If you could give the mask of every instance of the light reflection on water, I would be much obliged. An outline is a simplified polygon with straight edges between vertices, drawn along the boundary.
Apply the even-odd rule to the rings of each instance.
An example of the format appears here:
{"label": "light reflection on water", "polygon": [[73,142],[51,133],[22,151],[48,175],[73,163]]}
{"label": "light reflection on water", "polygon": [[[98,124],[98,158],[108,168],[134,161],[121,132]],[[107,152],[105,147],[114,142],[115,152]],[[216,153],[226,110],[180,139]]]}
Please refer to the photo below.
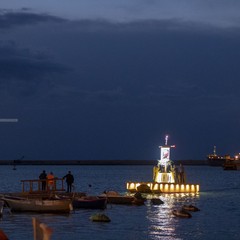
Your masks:
{"label": "light reflection on water", "polygon": [[[167,239],[171,240],[188,239],[198,240],[202,239],[215,240],[228,239],[235,240],[239,239],[239,232],[236,225],[240,217],[240,211],[239,207],[240,197],[240,171],[232,172],[222,170],[222,168],[213,168],[205,166],[193,167],[186,166],[187,180],[191,183],[200,183],[200,194],[168,194],[156,195],[152,197],[160,197],[164,204],[160,205],[154,205],[148,200],[144,206],[109,205],[104,213],[110,217],[111,223],[94,223],[89,220],[90,216],[99,211],[93,210],[78,210],[69,215],[33,214],[10,214],[6,208],[3,217],[0,222],[0,228],[4,230],[11,240],[29,240],[33,239],[32,225],[32,217],[34,216],[54,229],[52,240],[72,240],[76,239],[117,240],[150,240]],[[68,170],[73,171],[77,191],[87,191],[92,194],[100,194],[105,190],[114,190],[120,193],[126,193],[126,187],[125,183],[129,181],[149,181],[152,177],[152,166],[17,166],[17,170],[13,171],[10,166],[0,166],[1,186],[0,192],[14,192],[21,191],[20,179],[36,179],[42,170],[51,171],[58,177],[63,177]],[[180,207],[184,204],[193,204],[200,208],[200,212],[192,213],[192,219],[180,219],[172,215],[172,210]],[[89,184],[93,185],[89,190]]]}
{"label": "light reflection on water", "polygon": [[147,209],[147,218],[148,218],[150,222],[149,226],[148,233],[152,240],[153,239],[170,239],[168,240],[177,239],[181,239],[177,237],[176,226],[176,217],[172,214],[172,210],[175,209],[181,208],[184,204],[194,204],[199,196],[198,194],[187,194],[181,193],[179,194],[163,194],[159,196],[157,195],[152,197],[161,198],[159,199],[163,200],[164,204],[158,205],[152,205],[150,200],[146,203]]}

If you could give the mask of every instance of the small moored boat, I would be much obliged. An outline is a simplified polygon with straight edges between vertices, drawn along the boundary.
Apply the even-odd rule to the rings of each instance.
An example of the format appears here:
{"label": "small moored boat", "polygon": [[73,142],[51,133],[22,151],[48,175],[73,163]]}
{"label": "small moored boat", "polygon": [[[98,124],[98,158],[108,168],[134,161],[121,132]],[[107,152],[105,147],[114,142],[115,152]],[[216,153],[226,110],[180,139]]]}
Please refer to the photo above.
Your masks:
{"label": "small moored boat", "polygon": [[118,204],[135,205],[143,205],[145,200],[138,195],[141,193],[136,193],[138,194],[133,196],[125,195],[120,195],[118,192],[114,191],[106,191],[98,197],[101,197],[99,198],[105,197],[103,198],[107,198],[107,203],[110,204]]}
{"label": "small moored boat", "polygon": [[49,213],[69,213],[72,209],[72,201],[69,199],[38,199],[40,198],[34,199],[29,199],[20,197],[8,196],[4,196],[2,199],[10,209],[13,212],[28,212]]}
{"label": "small moored boat", "polygon": [[192,216],[190,213],[182,209],[178,210],[176,210],[176,209],[172,211],[173,215],[174,215],[181,218],[191,218]]}
{"label": "small moored boat", "polygon": [[95,196],[86,196],[82,197],[74,197],[72,202],[73,208],[79,208],[96,209],[105,209],[107,204],[107,198],[102,197],[102,198]]}
{"label": "small moored boat", "polygon": [[183,205],[182,209],[186,211],[192,211],[193,212],[200,211],[200,209],[195,206],[191,205]]}

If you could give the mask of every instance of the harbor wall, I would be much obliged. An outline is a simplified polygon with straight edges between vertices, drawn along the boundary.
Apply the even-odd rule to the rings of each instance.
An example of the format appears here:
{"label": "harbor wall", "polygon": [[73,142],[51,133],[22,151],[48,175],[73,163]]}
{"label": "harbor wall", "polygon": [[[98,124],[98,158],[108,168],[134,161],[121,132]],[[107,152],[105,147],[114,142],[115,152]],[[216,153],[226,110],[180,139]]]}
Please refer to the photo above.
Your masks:
{"label": "harbor wall", "polygon": [[[0,165],[151,165],[153,166],[157,164],[157,160],[0,160]],[[207,165],[207,161],[205,160],[173,160],[173,162],[177,165],[181,164],[186,165]]]}

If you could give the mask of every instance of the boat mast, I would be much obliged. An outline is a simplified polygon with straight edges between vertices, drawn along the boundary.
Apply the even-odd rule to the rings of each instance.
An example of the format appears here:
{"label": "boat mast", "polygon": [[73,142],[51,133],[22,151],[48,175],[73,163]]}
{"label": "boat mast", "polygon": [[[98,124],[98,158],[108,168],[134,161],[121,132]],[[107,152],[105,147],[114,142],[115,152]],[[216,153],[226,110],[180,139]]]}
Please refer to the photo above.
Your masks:
{"label": "boat mast", "polygon": [[216,152],[216,146],[214,146],[213,155],[216,156],[217,155]]}
{"label": "boat mast", "polygon": [[170,162],[171,162],[170,157],[170,148],[172,148],[176,146],[174,145],[169,146],[168,144],[168,140],[169,136],[167,134],[165,137],[165,145],[163,146],[159,146],[160,150],[160,161],[159,159],[158,164],[159,168],[161,165],[164,170],[164,172],[167,172],[167,167]]}

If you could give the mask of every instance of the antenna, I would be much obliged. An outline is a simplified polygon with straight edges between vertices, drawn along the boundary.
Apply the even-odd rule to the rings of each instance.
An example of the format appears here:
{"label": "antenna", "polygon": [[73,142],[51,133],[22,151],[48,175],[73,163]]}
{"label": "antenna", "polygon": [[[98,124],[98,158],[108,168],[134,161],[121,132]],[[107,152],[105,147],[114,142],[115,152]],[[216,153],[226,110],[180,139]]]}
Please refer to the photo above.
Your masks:
{"label": "antenna", "polygon": [[165,145],[167,145],[168,139],[168,135],[166,135],[165,138]]}

